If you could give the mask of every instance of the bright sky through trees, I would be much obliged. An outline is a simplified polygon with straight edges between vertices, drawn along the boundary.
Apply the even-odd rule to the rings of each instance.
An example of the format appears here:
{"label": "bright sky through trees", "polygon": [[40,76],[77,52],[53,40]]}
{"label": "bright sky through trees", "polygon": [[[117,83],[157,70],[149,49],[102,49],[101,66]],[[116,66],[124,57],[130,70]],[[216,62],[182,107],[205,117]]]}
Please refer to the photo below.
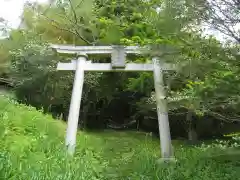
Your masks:
{"label": "bright sky through trees", "polygon": [[1,17],[8,21],[9,24],[8,25],[14,28],[18,27],[18,26],[20,22],[20,17],[22,13],[24,4],[27,1],[32,2],[37,1],[43,3],[49,1],[47,0],[0,0],[0,17]]}
{"label": "bright sky through trees", "polygon": [[[2,18],[7,21],[9,27],[10,26],[12,28],[17,28],[19,25],[21,21],[21,16],[23,9],[24,3],[28,1],[31,2],[36,2],[45,3],[49,1],[50,0],[0,0],[0,18]],[[225,41],[225,40],[227,37],[221,33],[212,29],[207,28],[207,29],[204,30],[204,33],[208,35],[213,35],[219,39],[221,41]],[[236,29],[239,29],[240,25],[240,24],[237,24]],[[204,25],[203,28],[205,27]],[[211,3],[211,0],[210,1]]]}

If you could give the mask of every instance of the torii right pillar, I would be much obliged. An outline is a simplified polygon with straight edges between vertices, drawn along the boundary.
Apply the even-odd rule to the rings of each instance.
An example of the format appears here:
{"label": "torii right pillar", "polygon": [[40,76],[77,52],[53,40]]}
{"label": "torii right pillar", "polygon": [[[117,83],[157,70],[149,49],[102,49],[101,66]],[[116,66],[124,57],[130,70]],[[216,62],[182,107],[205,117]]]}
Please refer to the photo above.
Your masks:
{"label": "torii right pillar", "polygon": [[163,77],[163,70],[161,66],[160,62],[158,58],[154,58],[152,59],[153,63],[154,83],[155,89],[155,94],[157,106],[157,110],[158,122],[160,137],[161,153],[161,157],[162,157],[161,161],[168,161],[174,159],[173,150],[171,140],[170,129],[168,116],[167,103],[165,88]]}

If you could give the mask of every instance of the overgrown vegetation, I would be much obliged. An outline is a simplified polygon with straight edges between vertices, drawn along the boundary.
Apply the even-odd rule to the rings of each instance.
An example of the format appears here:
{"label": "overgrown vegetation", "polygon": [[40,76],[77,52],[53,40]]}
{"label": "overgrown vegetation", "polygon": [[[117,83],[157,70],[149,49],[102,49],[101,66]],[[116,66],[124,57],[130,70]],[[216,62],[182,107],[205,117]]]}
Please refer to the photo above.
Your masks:
{"label": "overgrown vegetation", "polygon": [[[74,157],[68,157],[66,153],[63,141],[65,132],[65,123],[55,119],[48,115],[44,115],[39,111],[32,107],[19,104],[14,100],[0,96],[0,136],[1,140],[0,145],[0,179],[14,180],[16,179],[23,180],[34,179],[38,180],[57,179],[61,180],[74,179],[78,180],[131,179],[151,179],[158,180],[187,179],[195,180],[199,179],[214,180],[220,179],[224,180],[237,179],[240,177],[239,151],[236,149],[231,150],[230,147],[239,148],[239,139],[234,142],[227,144],[223,142],[212,145],[204,145],[197,147],[193,147],[186,145],[181,145],[182,142],[174,142],[177,162],[172,164],[158,164],[157,161],[160,153],[158,140],[148,134],[132,132],[119,132],[109,131],[94,133],[79,132],[76,153]],[[225,159],[217,157],[217,154],[221,155],[221,153],[225,153]],[[219,147],[224,147],[221,152]]]}
{"label": "overgrown vegetation", "polygon": [[[15,29],[9,29],[7,20],[0,18],[0,29],[5,38],[0,40],[0,92],[12,91],[16,101],[0,96],[0,134],[1,138],[0,147],[0,179],[137,179],[239,179],[239,135],[235,135],[234,139],[212,142],[226,134],[236,134],[240,132],[239,117],[240,96],[239,31],[239,11],[238,0],[218,0],[214,1],[206,0],[151,0],[147,1],[139,0],[55,0],[50,0],[51,4],[26,3],[22,18],[21,28]],[[188,146],[182,141],[178,143],[174,140],[175,153],[178,161],[174,164],[160,165],[155,162],[160,156],[158,141],[155,137],[138,132],[123,132],[103,131],[116,126],[120,129],[129,128],[151,132],[158,134],[158,126],[152,73],[139,72],[133,73],[86,73],[82,101],[81,113],[79,128],[86,131],[79,131],[76,156],[72,158],[67,157],[64,150],[64,137],[65,125],[61,120],[67,120],[73,80],[73,72],[56,72],[56,66],[58,61],[68,61],[77,57],[70,55],[60,55],[53,52],[49,47],[49,43],[83,45],[129,45],[148,46],[150,50],[147,56],[127,56],[127,62],[143,63],[150,62],[153,56],[159,56],[162,62],[175,63],[179,69],[175,72],[164,72],[164,77],[167,94],[172,139],[187,139],[194,143],[199,143],[199,146]],[[228,42],[223,35],[220,41],[213,36],[205,36],[202,24],[207,24],[229,37]],[[110,57],[99,55],[88,57],[95,62],[110,62]],[[200,143],[202,139],[209,140],[206,146]],[[92,130],[99,130],[93,134]]]}
{"label": "overgrown vegetation", "polygon": [[[179,68],[177,72],[165,72],[166,89],[169,102],[170,123],[173,137],[182,137],[194,140],[205,138],[219,137],[228,132],[236,132],[239,128],[239,93],[240,89],[239,64],[239,46],[235,41],[221,42],[212,36],[204,36],[202,29],[202,23],[209,23],[218,29],[225,26],[224,33],[236,40],[238,39],[238,31],[226,28],[227,24],[235,26],[238,16],[229,12],[238,12],[239,6],[234,6],[235,0],[227,4],[229,13],[219,2],[227,3],[227,0],[221,0],[210,3],[206,0],[201,1],[189,0],[148,1],[136,0],[123,1],[77,0],[65,0],[63,1],[51,1],[51,5],[47,4],[27,3],[24,9],[22,25],[22,29],[8,30],[9,37],[0,41],[0,66],[1,84],[7,84],[13,88],[19,101],[51,113],[55,117],[61,117],[66,121],[70,102],[73,78],[73,72],[56,72],[56,66],[58,61],[69,61],[75,57],[58,55],[48,48],[49,43],[84,45],[110,45],[114,44],[148,46],[152,49],[147,56],[134,57],[129,55],[127,62],[150,62],[153,55],[161,55],[161,60],[176,64]],[[82,102],[81,115],[79,126],[84,129],[103,129],[113,125],[131,124],[133,129],[141,129],[158,133],[152,73],[86,73]],[[110,57],[97,55],[89,58],[96,62],[110,62]],[[217,9],[225,15],[222,19],[217,18],[213,10]],[[7,21],[2,20],[5,25]]]}

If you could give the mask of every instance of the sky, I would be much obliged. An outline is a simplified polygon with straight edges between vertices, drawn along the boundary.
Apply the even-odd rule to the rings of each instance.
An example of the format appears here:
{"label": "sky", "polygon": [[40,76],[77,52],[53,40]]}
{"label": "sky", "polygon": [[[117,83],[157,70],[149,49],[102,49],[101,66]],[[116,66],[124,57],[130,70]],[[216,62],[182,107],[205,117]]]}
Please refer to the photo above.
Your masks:
{"label": "sky", "polygon": [[24,4],[26,1],[33,2],[37,1],[43,3],[49,1],[47,0],[0,0],[0,16],[9,22],[9,26],[11,26],[13,28],[19,27],[18,26],[21,20],[20,21],[20,17],[22,13]]}

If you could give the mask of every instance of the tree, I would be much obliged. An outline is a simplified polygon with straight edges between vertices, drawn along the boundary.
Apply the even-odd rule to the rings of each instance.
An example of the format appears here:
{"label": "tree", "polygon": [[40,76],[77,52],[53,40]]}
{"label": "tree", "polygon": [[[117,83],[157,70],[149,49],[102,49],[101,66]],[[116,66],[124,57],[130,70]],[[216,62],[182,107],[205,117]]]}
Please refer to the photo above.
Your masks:
{"label": "tree", "polygon": [[213,0],[215,1],[209,0],[202,0],[198,7],[206,10],[205,12],[201,14],[200,19],[209,27],[220,32],[228,37],[232,40],[237,41],[235,42],[240,43],[240,31],[239,27],[240,23],[240,1],[238,0]]}
{"label": "tree", "polygon": [[[35,4],[30,6],[25,6],[23,20],[24,18],[25,29],[12,32],[10,40],[11,52],[12,72],[11,76],[18,80],[17,87],[18,95],[24,102],[29,103],[39,108],[43,107],[45,112],[54,110],[55,111],[67,113],[71,93],[72,73],[57,73],[54,71],[56,63],[59,60],[72,58],[72,56],[59,56],[48,50],[47,43],[62,43],[82,45],[103,44],[112,44],[119,43],[126,44],[141,43],[145,38],[146,34],[151,37],[153,32],[145,33],[142,28],[148,26],[141,22],[141,15],[140,13],[147,3],[139,1],[139,5],[129,1],[129,5],[123,2],[119,5],[112,1],[105,2],[105,6],[103,6],[101,1],[90,2],[69,0],[65,1],[49,6]],[[129,78],[122,74],[114,76],[111,74],[94,73],[87,73],[85,77],[84,94],[83,96],[84,112],[89,112],[88,106],[93,114],[99,110],[95,108],[103,108],[108,105],[112,98],[114,91],[122,91],[124,84],[122,81],[116,85],[116,78],[120,79]],[[110,59],[99,56],[95,56],[90,59],[103,62]],[[109,17],[109,10],[117,13]],[[106,83],[106,88],[99,84]],[[44,92],[43,93],[40,99],[40,92]],[[131,13],[136,12],[133,17]],[[61,99],[64,94],[65,98]],[[65,78],[60,77],[65,75]],[[105,30],[112,30],[108,32]],[[41,82],[41,84],[34,83]]]}
{"label": "tree", "polygon": [[[199,4],[194,4],[194,1],[187,1],[191,4],[185,3],[181,4],[181,2],[168,1],[159,13],[151,14],[150,18],[154,20],[152,22],[155,26],[155,30],[161,35],[157,41],[153,42],[153,55],[157,52],[165,53],[164,59],[173,63],[177,63],[180,67],[177,76],[172,78],[171,89],[168,84],[167,89],[171,90],[169,93],[170,109],[175,113],[180,110],[180,114],[185,108],[186,118],[186,122],[189,139],[193,140],[197,139],[195,122],[192,117],[196,115],[200,116],[209,114],[218,119],[224,120],[231,119],[231,118],[223,116],[227,113],[221,106],[226,102],[228,108],[238,105],[238,93],[239,89],[237,85],[239,79],[236,66],[237,61],[237,57],[234,52],[236,52],[235,48],[231,46],[228,47],[223,45],[212,37],[206,38],[202,37],[201,34],[196,32],[196,29],[200,29],[198,20],[201,14],[192,15],[195,9],[200,7]],[[235,87],[230,90],[226,86],[229,81],[225,79],[232,76],[236,76],[232,79]],[[142,102],[155,103],[154,93],[152,97]],[[229,108],[236,113],[231,120],[238,118],[238,109]],[[176,51],[179,53],[172,53]],[[202,12],[205,13],[204,9]],[[224,101],[221,100],[223,97]]]}
{"label": "tree", "polygon": [[[68,113],[72,86],[73,72],[56,72],[55,68],[58,61],[68,61],[74,57],[69,55],[58,55],[49,49],[48,43],[84,45],[109,45],[113,44],[149,46],[150,50],[150,56],[128,56],[127,61],[136,62],[151,62],[151,57],[160,56],[165,61],[177,64],[179,68],[177,72],[165,72],[166,86],[169,102],[170,114],[183,114],[187,117],[184,121],[190,136],[194,135],[194,126],[193,117],[208,114],[225,120],[225,115],[231,111],[231,119],[235,119],[238,115],[238,86],[234,85],[230,89],[226,88],[229,82],[235,84],[239,83],[238,71],[239,63],[235,54],[237,47],[225,44],[224,46],[213,37],[203,37],[201,32],[202,14],[207,14],[206,9],[202,8],[202,1],[189,0],[173,1],[152,1],[132,0],[128,1],[120,0],[110,1],[90,0],[92,1],[63,0],[49,5],[37,4],[25,6],[23,16],[25,28],[10,32],[10,37],[4,43],[3,54],[11,68],[9,75],[16,86],[16,91],[19,99],[26,103],[31,104],[39,108],[43,108],[45,112],[51,112],[56,116],[63,114],[65,120]],[[134,104],[131,113],[134,113],[132,119],[138,116],[140,120],[150,116],[154,121],[147,120],[144,124],[150,124],[156,120],[154,98],[152,94],[153,88],[152,73],[146,73],[119,74],[110,73],[86,73],[82,106],[83,124],[102,128],[106,121],[111,115],[109,106],[113,107],[122,101],[129,105]],[[89,57],[95,62],[110,62],[110,57],[97,55]],[[161,8],[158,13],[155,8]],[[129,96],[135,97],[138,99],[128,98]],[[138,110],[135,109],[138,104]]]}

